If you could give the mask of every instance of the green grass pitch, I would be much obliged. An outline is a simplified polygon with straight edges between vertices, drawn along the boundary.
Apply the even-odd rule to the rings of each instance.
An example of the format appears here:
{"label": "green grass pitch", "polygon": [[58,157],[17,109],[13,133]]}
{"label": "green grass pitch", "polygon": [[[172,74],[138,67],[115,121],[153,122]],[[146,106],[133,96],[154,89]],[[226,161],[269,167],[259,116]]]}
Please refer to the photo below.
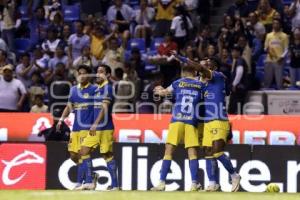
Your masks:
{"label": "green grass pitch", "polygon": [[124,191],[112,192],[90,191],[68,191],[58,190],[36,191],[26,191],[22,190],[15,191],[11,190],[11,191],[0,190],[0,199],[3,200],[45,200],[64,200],[68,199],[73,200],[179,200],[183,199],[192,200],[227,200],[225,199],[234,200],[296,200],[300,199],[300,194],[273,193],[226,193],[220,192],[216,193],[194,192],[154,192]]}

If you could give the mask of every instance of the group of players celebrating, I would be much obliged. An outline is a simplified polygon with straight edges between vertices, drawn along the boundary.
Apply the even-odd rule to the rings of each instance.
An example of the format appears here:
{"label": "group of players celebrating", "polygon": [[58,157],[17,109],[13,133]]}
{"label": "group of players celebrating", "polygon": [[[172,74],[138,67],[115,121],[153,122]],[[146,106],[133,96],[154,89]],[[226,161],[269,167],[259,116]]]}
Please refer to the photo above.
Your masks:
{"label": "group of players celebrating", "polygon": [[[181,78],[175,81],[167,88],[159,86],[154,89],[154,93],[160,96],[172,95],[175,101],[165,147],[165,151],[160,173],[160,180],[159,184],[151,189],[153,191],[164,191],[166,184],[166,177],[170,170],[173,153],[177,145],[183,142],[188,154],[190,171],[192,179],[191,191],[195,191],[202,190],[198,175],[199,168],[198,155],[198,148],[202,147],[204,149],[206,162],[206,170],[209,180],[209,186],[204,190],[212,192],[215,191],[220,191],[218,161],[222,164],[231,176],[232,192],[238,192],[241,178],[235,170],[228,156],[223,152],[230,133],[230,127],[225,106],[225,98],[228,93],[225,85],[226,77],[221,73],[216,71],[218,63],[208,59],[203,60],[199,63],[190,60],[184,57],[174,54],[172,57],[182,63],[182,69]],[[74,123],[68,147],[71,159],[77,164],[77,183],[74,190],[91,190],[95,189],[98,176],[92,172],[92,162],[90,154],[97,146],[100,146],[100,152],[106,161],[108,170],[113,184],[108,189],[115,190],[119,190],[116,161],[113,156],[113,133],[114,127],[112,119],[112,108],[114,100],[112,84],[108,82],[111,71],[110,66],[102,65],[97,69],[97,85],[91,85],[89,75],[91,72],[89,68],[85,66],[79,66],[78,70],[78,77],[79,85],[71,87],[69,101],[56,128],[60,129],[63,120],[73,111],[75,115]]]}

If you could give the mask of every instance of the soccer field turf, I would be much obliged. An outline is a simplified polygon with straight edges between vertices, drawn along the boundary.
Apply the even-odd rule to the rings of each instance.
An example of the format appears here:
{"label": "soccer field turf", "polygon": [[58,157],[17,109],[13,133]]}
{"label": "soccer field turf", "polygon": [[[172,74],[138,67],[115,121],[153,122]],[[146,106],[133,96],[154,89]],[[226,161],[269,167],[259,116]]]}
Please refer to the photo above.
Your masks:
{"label": "soccer field turf", "polygon": [[193,192],[149,192],[127,191],[112,192],[90,191],[61,191],[57,190],[37,191],[5,191],[1,190],[0,193],[0,200],[12,200],[16,199],[23,200],[41,200],[39,199],[48,200],[64,200],[68,199],[75,200],[177,200],[181,199],[196,200],[222,200],[226,199],[235,200],[253,200],[251,199],[260,200],[300,200],[300,194],[272,193],[215,193]]}

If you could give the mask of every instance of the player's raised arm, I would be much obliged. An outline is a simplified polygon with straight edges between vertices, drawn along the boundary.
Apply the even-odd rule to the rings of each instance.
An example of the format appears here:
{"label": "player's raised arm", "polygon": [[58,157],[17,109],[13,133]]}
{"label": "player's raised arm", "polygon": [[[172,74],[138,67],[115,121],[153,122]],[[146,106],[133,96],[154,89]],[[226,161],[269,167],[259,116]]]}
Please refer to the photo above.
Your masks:
{"label": "player's raised arm", "polygon": [[175,52],[172,52],[172,53],[176,60],[182,63],[184,63],[192,66],[196,68],[196,70],[202,73],[204,77],[205,77],[209,79],[210,79],[212,75],[211,71],[207,66],[207,61],[204,60],[199,63],[195,61],[189,59],[189,58],[179,55]]}

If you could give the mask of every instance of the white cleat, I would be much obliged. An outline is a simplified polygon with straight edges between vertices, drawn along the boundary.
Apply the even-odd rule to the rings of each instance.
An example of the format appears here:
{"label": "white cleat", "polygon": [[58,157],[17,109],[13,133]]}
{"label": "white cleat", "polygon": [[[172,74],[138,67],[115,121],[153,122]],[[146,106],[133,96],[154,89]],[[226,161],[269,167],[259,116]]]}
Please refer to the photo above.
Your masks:
{"label": "white cleat", "polygon": [[240,184],[241,176],[238,174],[232,177],[232,188],[231,192],[237,192],[238,191],[240,187]]}
{"label": "white cleat", "polygon": [[83,185],[84,184],[77,183],[72,190],[84,190]]}
{"label": "white cleat", "polygon": [[159,186],[153,187],[152,186],[151,191],[165,191],[165,182],[161,181],[158,185]]}
{"label": "white cleat", "polygon": [[206,189],[205,191],[208,192],[215,192],[220,191],[220,185],[219,184],[215,184],[213,185],[209,185]]}
{"label": "white cleat", "polygon": [[202,190],[202,185],[199,183],[192,183],[190,191],[193,192],[197,191]]}
{"label": "white cleat", "polygon": [[96,188],[94,183],[86,183],[82,185],[84,191],[85,190],[95,190],[95,188]]}

